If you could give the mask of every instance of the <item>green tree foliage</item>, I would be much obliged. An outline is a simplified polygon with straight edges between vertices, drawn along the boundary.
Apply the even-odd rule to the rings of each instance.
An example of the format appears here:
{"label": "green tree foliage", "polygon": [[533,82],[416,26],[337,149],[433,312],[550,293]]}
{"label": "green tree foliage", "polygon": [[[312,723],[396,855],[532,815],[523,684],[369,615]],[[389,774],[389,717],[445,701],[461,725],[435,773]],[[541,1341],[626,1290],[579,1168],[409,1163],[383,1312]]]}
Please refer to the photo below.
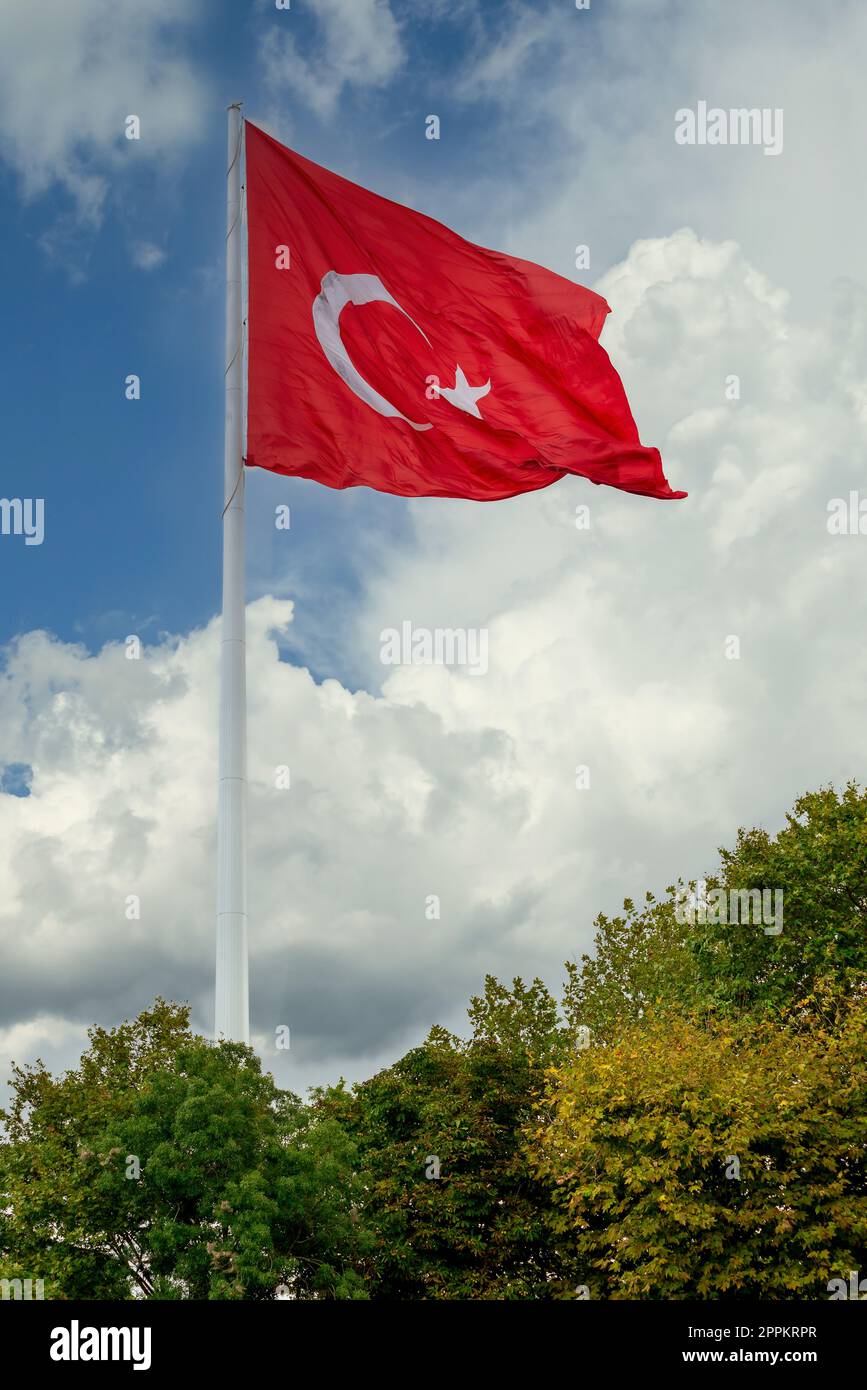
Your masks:
{"label": "green tree foliage", "polygon": [[327,1117],[317,1117],[292,1094],[279,1091],[249,1049],[237,1044],[211,1045],[189,1033],[187,1008],[158,1001],[153,1009],[111,1031],[95,1028],[79,1067],[55,1080],[41,1064],[14,1071],[12,1104],[3,1116],[7,1137],[0,1147],[0,1207],[7,1209],[0,1232],[0,1276],[44,1278],[47,1298],[268,1299],[281,1284],[300,1297],[364,1297],[363,1285],[350,1266],[364,1240],[354,1211],[351,1144],[346,1133]]}
{"label": "green tree foliage", "polygon": [[596,1041],[613,1041],[648,1012],[687,1012],[696,1017],[777,1015],[812,996],[821,983],[826,1010],[830,984],[844,998],[867,980],[867,793],[850,783],[841,794],[829,787],[799,798],[776,837],[761,829],[740,830],[733,850],[720,849],[720,873],[707,879],[707,890],[783,892],[783,928],[779,935],[767,935],[760,924],[728,921],[678,921],[677,900],[685,884],[671,885],[661,901],[648,894],[641,909],[627,899],[622,916],[598,916],[594,953],[568,965],[564,1004],[569,1021],[590,1026]]}
{"label": "green tree foliage", "polygon": [[675,910],[675,887],[671,887],[667,898],[658,902],[649,891],[640,909],[630,899],[624,900],[623,913],[612,917],[600,913],[595,922],[596,931],[593,956],[585,954],[579,963],[567,962],[563,1007],[572,1026],[588,1026],[595,1045],[615,1041],[623,1030],[639,1022],[650,1008],[680,1010],[696,1003],[699,979],[688,928],[677,921]]}
{"label": "green tree foliage", "polygon": [[[16,1070],[0,1153],[0,1277],[44,1279],[48,1297],[266,1299],[283,1283],[298,1297],[453,1300],[570,1298],[583,1285],[600,1298],[823,1298],[830,1280],[867,1267],[867,795],[852,783],[841,794],[827,788],[799,798],[780,833],[742,829],[707,890],[783,893],[783,931],[771,936],[760,922],[688,920],[678,906],[683,882],[596,922],[595,951],[568,966],[562,1010],[541,981],[505,987],[491,977],[470,1006],[467,1038],[434,1027],[424,1043],[367,1082],[315,1092],[310,1105],[277,1088],[248,1048],[193,1037],[185,1008],[163,1003],[111,1032],[95,1029],[79,1068],[55,1080],[42,1065]],[[135,1156],[141,1176],[127,1176]]]}
{"label": "green tree foliage", "polygon": [[472,1036],[465,1041],[435,1027],[424,1044],[353,1091],[330,1091],[322,1101],[340,1116],[358,1150],[364,1193],[364,1213],[376,1241],[363,1266],[372,1297],[384,1299],[537,1299],[549,1296],[554,1278],[566,1278],[572,1259],[571,1240],[556,1233],[550,1190],[527,1170],[521,1130],[532,1119],[534,1095],[542,1086],[545,1064],[564,1055],[569,1042],[554,1000],[539,980],[528,987],[516,979],[511,991],[489,977],[484,995],[471,1001]]}
{"label": "green tree foliage", "polygon": [[818,1023],[825,1002],[819,997],[811,1017],[741,1025],[728,1019],[703,1028],[684,1018],[647,1019],[625,1030],[616,1044],[595,1048],[550,1072],[546,1102],[529,1136],[529,1166],[559,1196],[562,1234],[571,1233],[589,1296],[610,1299],[827,1298],[828,1280],[867,1267],[867,997],[856,997],[840,1016],[835,1006],[828,1026]]}
{"label": "green tree foliage", "polygon": [[839,795],[831,787],[799,797],[782,831],[773,838],[764,829],[740,830],[734,850],[721,850],[723,886],[732,889],[775,889],[783,892],[784,920],[782,933],[772,938],[749,926],[710,925],[698,936],[695,952],[702,992],[720,1008],[776,1012],[813,993],[818,981],[833,981],[844,996],[867,980],[867,793],[851,783]]}

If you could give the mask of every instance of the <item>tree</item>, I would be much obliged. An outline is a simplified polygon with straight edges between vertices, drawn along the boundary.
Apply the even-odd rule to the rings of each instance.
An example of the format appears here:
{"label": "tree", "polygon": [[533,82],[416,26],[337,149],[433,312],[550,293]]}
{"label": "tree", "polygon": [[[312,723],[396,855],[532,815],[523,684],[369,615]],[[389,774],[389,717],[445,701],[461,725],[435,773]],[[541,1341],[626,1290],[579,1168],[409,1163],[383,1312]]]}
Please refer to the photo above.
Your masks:
{"label": "tree", "polygon": [[533,1114],[534,1093],[541,1087],[545,1065],[568,1050],[568,1037],[553,999],[539,980],[527,987],[517,978],[510,990],[488,977],[484,995],[471,1003],[472,1036],[466,1041],[435,1027],[424,1044],[351,1092],[342,1087],[323,1094],[322,1103],[338,1116],[358,1150],[365,1220],[372,1228],[376,1242],[361,1266],[374,1299],[546,1299],[554,1281],[567,1277],[572,1239],[559,1237],[553,1227],[554,1208],[550,1188],[527,1171],[520,1133]]}
{"label": "tree", "polygon": [[364,1298],[363,1284],[351,1266],[365,1242],[353,1200],[352,1147],[345,1132],[327,1117],[317,1116],[296,1097],[277,1088],[249,1048],[236,1044],[213,1045],[189,1032],[188,1008],[157,1001],[152,1009],[113,1030],[90,1029],[90,1045],[78,1068],[55,1080],[42,1064],[13,1071],[13,1102],[3,1116],[7,1135],[0,1147],[0,1206],[6,1209],[0,1233],[1,1276],[44,1278],[48,1298],[270,1299],[283,1284],[297,1297]]}
{"label": "tree", "polygon": [[705,881],[709,902],[720,889],[729,901],[731,893],[782,893],[782,932],[767,934],[761,922],[732,921],[729,909],[716,921],[713,913],[689,915],[678,909],[697,883],[670,885],[661,900],[648,893],[641,909],[627,899],[622,915],[597,917],[594,953],[568,965],[563,1007],[571,1025],[588,1025],[597,1041],[614,1041],[648,1012],[675,1012],[708,1019],[722,1015],[780,1015],[821,988],[826,1011],[830,1006],[830,986],[843,1000],[867,983],[867,794],[851,782],[841,794],[828,787],[799,798],[776,837],[761,829],[739,830],[734,849],[720,849],[721,869]]}
{"label": "tree", "polygon": [[748,925],[710,925],[696,940],[695,954],[703,991],[721,1008],[776,1012],[813,993],[819,981],[834,981],[841,996],[859,990],[867,978],[867,792],[850,782],[840,794],[830,787],[800,796],[786,819],[786,825],[774,838],[762,829],[740,830],[734,850],[721,850],[723,885],[728,889],[768,889],[783,893],[783,931],[776,937]]}
{"label": "tree", "polygon": [[282,1283],[298,1298],[540,1299],[573,1297],[581,1284],[600,1298],[824,1297],[828,1281],[867,1266],[867,795],[854,784],[800,797],[779,834],[742,829],[706,889],[712,895],[783,893],[783,931],[682,910],[683,882],[596,922],[595,952],[568,966],[562,1010],[541,981],[507,987],[488,976],[483,995],[471,1001],[468,1039],[434,1027],[424,1043],[367,1082],[315,1092],[310,1105],[277,1088],[248,1048],[193,1037],[186,1008],[162,1003],[111,1032],[94,1028],[80,1067],[55,1080],[42,1065],[15,1070],[0,1157],[0,1277],[45,1280],[48,1297],[268,1299]]}
{"label": "tree", "polygon": [[573,1028],[588,1027],[594,1043],[616,1041],[624,1029],[638,1023],[649,1009],[682,1009],[697,1006],[699,977],[689,937],[689,928],[678,922],[675,910],[675,887],[670,887],[667,898],[659,901],[648,891],[641,909],[628,899],[623,903],[623,914],[612,917],[600,913],[595,922],[594,955],[583,955],[580,963],[566,962],[563,1009]]}
{"label": "tree", "polygon": [[[530,1169],[559,1194],[561,1235],[573,1238],[582,1282],[594,1297],[609,1299],[827,1298],[828,1281],[867,1266],[867,996],[850,1000],[841,1018],[837,1001],[825,1023],[821,993],[808,1021],[799,1010],[783,1022],[723,1019],[702,1027],[683,1017],[648,1018],[624,1031],[616,1044],[597,1047],[550,1071],[546,1101],[528,1135]],[[560,1296],[573,1292],[564,1281]]]}

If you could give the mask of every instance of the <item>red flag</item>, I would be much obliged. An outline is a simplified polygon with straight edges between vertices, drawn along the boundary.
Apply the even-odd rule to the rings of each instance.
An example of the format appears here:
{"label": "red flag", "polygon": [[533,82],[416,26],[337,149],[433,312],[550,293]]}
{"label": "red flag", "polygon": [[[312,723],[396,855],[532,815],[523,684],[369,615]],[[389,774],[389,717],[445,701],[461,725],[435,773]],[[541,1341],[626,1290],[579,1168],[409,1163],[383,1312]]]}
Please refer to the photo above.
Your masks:
{"label": "red flag", "polygon": [[433,219],[374,194],[309,161],[247,122],[246,155],[249,262],[249,371],[247,464],[313,479],[338,489],[358,485],[406,496],[428,495],[493,500],[545,487],[570,473],[631,492],[662,498],[684,497],[669,488],[657,449],[642,447],[620,380],[597,339],[610,308],[600,296],[540,267],[469,243]]}

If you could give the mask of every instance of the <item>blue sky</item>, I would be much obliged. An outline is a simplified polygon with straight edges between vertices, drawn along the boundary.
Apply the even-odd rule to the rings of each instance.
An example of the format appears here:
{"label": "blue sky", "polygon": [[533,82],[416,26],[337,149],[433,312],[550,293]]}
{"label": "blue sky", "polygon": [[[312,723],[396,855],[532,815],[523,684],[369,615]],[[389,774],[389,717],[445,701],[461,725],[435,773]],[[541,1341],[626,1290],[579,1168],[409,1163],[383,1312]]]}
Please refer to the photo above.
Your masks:
{"label": "blue sky", "polygon": [[[671,507],[569,479],[541,493],[492,505],[403,499],[251,473],[248,482],[252,1028],[262,1052],[291,1085],[371,1073],[440,1022],[456,1028],[486,972],[561,980],[563,960],[588,948],[597,911],[707,869],[743,823],[776,826],[799,791],[867,772],[864,536],[828,533],[828,503],[863,486],[867,432],[867,262],[863,154],[867,12],[858,0],[835,5],[833,23],[808,0],[700,6],[686,0],[594,0],[585,12],[566,0],[295,0],[287,13],[262,0],[10,1],[0,9],[0,261],[6,336],[2,497],[45,497],[45,544],[0,535],[0,1055],[69,1061],[91,1022],[112,1023],[161,995],[190,999],[198,1028],[212,1019],[217,626],[222,488],[225,104],[243,97],[247,115],[308,156],[475,239],[595,286],[613,306],[602,340],[624,381],[644,442],[660,447],[669,480],[691,496]],[[381,665],[380,632],[403,622],[490,630],[489,674]],[[785,111],[784,149],[677,145],[674,113],[698,103]],[[292,1028],[292,1054],[274,1057],[267,1042],[283,1024]],[[125,661],[120,643],[133,632],[146,643],[141,663]],[[292,763],[292,794],[274,792],[274,767]],[[121,905],[140,893],[142,922],[128,924]],[[291,531],[275,531],[273,507],[292,507]],[[436,929],[423,914],[430,893],[444,901]],[[122,138],[127,114],[141,116],[142,140]],[[591,765],[592,791],[576,792],[575,767]],[[127,374],[141,376],[142,400],[124,400]],[[575,507],[590,503],[593,526],[577,531]],[[575,269],[575,245],[591,246],[590,269]],[[429,113],[441,117],[441,140],[424,139]]]}
{"label": "blue sky", "polygon": [[[607,60],[603,39],[609,8],[601,3],[582,13],[565,4],[452,3],[394,7],[404,53],[392,79],[376,87],[347,82],[325,119],[290,86],[281,92],[265,82],[262,47],[268,30],[291,39],[314,67],[322,23],[315,0],[297,0],[290,11],[220,0],[186,10],[199,20],[165,30],[164,44],[194,64],[204,80],[196,136],[178,130],[175,147],[153,157],[148,148],[149,105],[142,106],[143,142],[123,140],[124,93],[117,93],[116,117],[101,136],[116,147],[99,227],[75,218],[73,198],[55,183],[31,200],[22,200],[20,174],[0,164],[2,285],[11,351],[6,373],[7,496],[46,496],[50,543],[39,549],[11,543],[0,548],[0,579],[6,599],[0,617],[0,638],[40,626],[92,646],[126,633],[180,632],[207,620],[218,603],[221,405],[224,105],[243,96],[247,112],[315,160],[435,215],[450,215],[461,232],[525,254],[534,252],[518,228],[523,211],[550,195],[552,163],[579,178],[588,142],[581,134],[581,88],[597,91]],[[253,476],[250,491],[251,524],[279,498],[304,511],[305,523],[294,535],[289,578],[327,606],[351,604],[355,571],[376,561],[369,547],[347,544],[347,537],[404,528],[406,504],[387,498],[324,495],[314,486]],[[488,56],[520,14],[523,33],[555,17],[558,72],[567,59],[579,107],[570,141],[549,160],[550,114],[523,99],[553,72],[551,41],[524,42],[525,58],[510,74],[512,101],[494,83],[473,81],[473,56]],[[590,282],[624,255],[634,236],[669,232],[672,218],[661,208],[643,205],[594,248],[593,273],[575,271],[567,235],[545,263]],[[712,227],[701,184],[691,185],[687,151],[671,149],[669,197],[700,234]],[[611,126],[635,121],[622,106],[641,67],[644,43],[610,70]],[[253,550],[250,575],[251,595],[275,587],[274,555]],[[142,241],[158,248],[166,257],[157,270],[135,269],[129,248]],[[614,201],[637,172],[625,161],[611,168]],[[421,138],[427,112],[439,114],[445,135],[438,143]],[[667,93],[641,113],[651,125],[671,115]],[[126,402],[122,382],[129,371],[142,377],[142,401]],[[773,215],[775,166],[765,165],[767,215]],[[676,17],[676,6],[657,9],[654,38]],[[76,150],[84,163],[101,164],[92,142]],[[576,238],[585,216],[578,208]]]}
{"label": "blue sky", "polygon": [[[289,27],[302,53],[316,47],[316,5],[298,0],[289,14],[222,1],[207,6],[207,17],[174,42],[206,72],[208,85],[199,134],[163,162],[147,157],[149,109],[142,106],[142,143],[122,138],[123,102],[112,137],[118,151],[100,227],[68,226],[74,200],[56,185],[29,201],[22,201],[17,171],[2,167],[0,246],[9,352],[6,373],[6,495],[46,498],[48,542],[40,548],[9,542],[0,547],[0,641],[37,626],[94,647],[132,632],[150,638],[162,631],[181,632],[206,621],[218,607],[222,431],[224,122],[226,101],[243,96],[249,118],[283,123],[285,137],[310,157],[385,193],[437,214],[445,185],[453,192],[495,182],[506,209],[533,195],[533,126],[519,111],[513,121],[485,99],[472,106],[451,96],[451,79],[465,70],[466,42],[480,18],[458,5],[401,28],[408,55],[404,72],[383,91],[348,86],[334,119],[322,120],[292,97],[278,104],[262,90],[260,46],[264,25]],[[350,603],[357,565],[375,563],[375,551],[362,543],[356,556],[346,536],[402,529],[406,505],[397,499],[325,493],[309,484],[256,477],[250,487],[251,526],[258,507],[268,512],[278,498],[306,516],[293,537],[292,576],[323,605]],[[577,16],[576,77],[593,56],[594,14]],[[251,595],[274,586],[272,555],[252,552]],[[165,252],[165,262],[153,271],[131,265],[130,246],[145,241]],[[427,112],[436,111],[450,137],[435,143],[419,138]],[[128,372],[141,376],[141,401],[127,402],[123,385]],[[480,208],[472,201],[460,228],[472,235]],[[46,256],[45,240],[57,233],[59,251]],[[541,77],[548,59],[543,50],[536,66]]]}

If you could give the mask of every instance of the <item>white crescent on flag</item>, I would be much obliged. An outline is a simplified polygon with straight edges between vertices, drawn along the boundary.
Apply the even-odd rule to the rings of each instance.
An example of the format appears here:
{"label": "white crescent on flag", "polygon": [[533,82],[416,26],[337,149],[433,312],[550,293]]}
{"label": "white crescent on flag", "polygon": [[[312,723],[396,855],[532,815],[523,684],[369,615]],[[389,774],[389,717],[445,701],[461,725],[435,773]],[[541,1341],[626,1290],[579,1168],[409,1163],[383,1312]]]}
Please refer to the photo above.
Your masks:
{"label": "white crescent on flag", "polygon": [[[368,274],[343,275],[332,270],[326,273],[321,282],[321,290],[313,304],[313,319],[317,338],[329,363],[353,393],[383,416],[401,418],[418,432],[433,428],[432,424],[413,422],[383,396],[360,374],[351,360],[341,337],[339,320],[343,309],[348,304],[360,305],[377,302],[389,303],[407,318],[431,347],[430,341],[420,327],[386,289],[379,277]],[[482,387],[472,388],[459,364],[456,370],[454,388],[439,388],[439,394],[456,408],[481,419],[477,401],[491,390],[490,380]]]}

